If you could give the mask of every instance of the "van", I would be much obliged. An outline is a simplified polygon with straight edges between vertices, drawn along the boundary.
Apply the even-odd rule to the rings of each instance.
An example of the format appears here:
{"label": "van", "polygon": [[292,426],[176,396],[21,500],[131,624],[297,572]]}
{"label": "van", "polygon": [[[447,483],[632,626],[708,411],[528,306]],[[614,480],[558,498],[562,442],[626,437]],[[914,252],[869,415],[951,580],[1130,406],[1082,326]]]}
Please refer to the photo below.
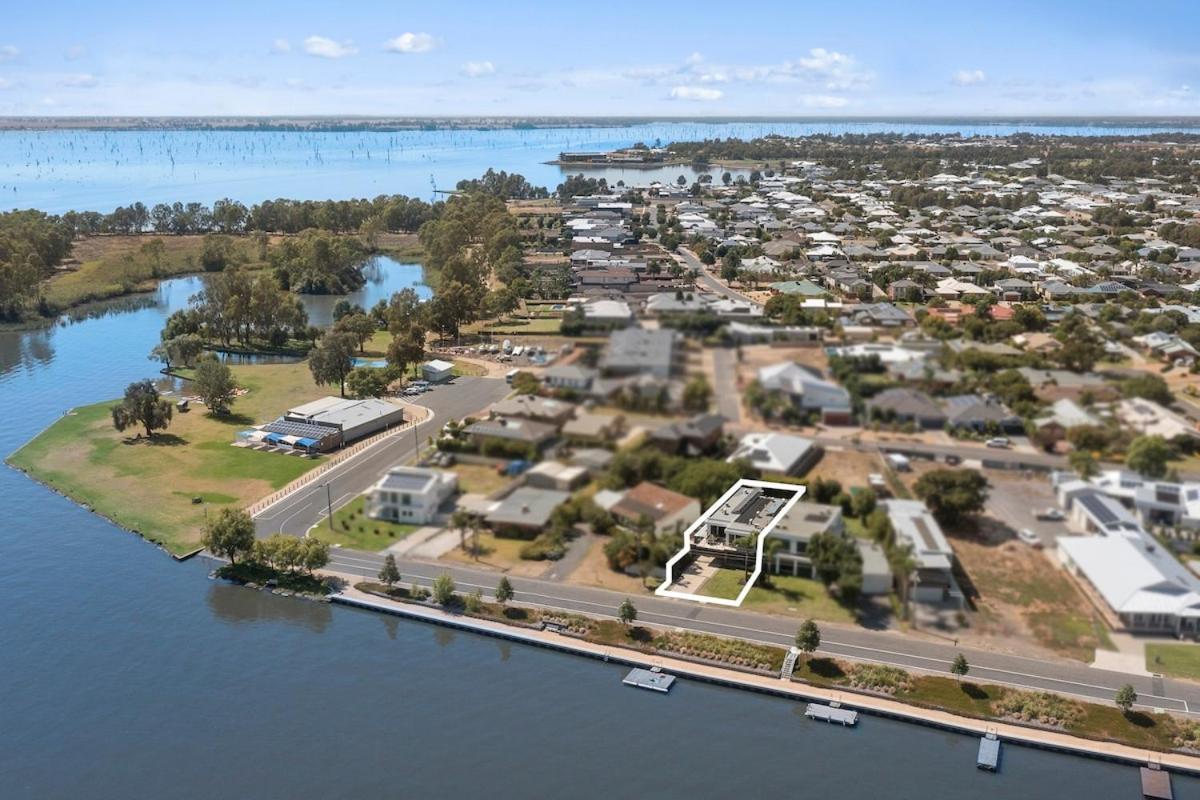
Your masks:
{"label": "van", "polygon": [[886,456],[887,461],[892,468],[898,471],[908,471],[910,468],[910,460],[904,455],[896,453],[891,453]]}
{"label": "van", "polygon": [[512,385],[513,381],[515,377],[520,371],[519,369],[515,368],[506,373],[505,378],[507,384]]}

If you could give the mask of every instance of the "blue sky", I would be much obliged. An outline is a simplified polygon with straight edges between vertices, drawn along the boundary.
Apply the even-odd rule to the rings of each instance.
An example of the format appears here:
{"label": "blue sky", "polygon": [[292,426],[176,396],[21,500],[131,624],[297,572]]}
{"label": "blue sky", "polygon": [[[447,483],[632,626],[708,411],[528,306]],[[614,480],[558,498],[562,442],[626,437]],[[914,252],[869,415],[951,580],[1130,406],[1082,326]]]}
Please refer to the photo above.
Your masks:
{"label": "blue sky", "polygon": [[332,2],[154,3],[7,2],[0,34],[0,115],[220,115],[225,114],[806,116],[921,115],[1200,115],[1200,3],[1051,0],[1033,2],[727,2],[651,0],[598,2]]}

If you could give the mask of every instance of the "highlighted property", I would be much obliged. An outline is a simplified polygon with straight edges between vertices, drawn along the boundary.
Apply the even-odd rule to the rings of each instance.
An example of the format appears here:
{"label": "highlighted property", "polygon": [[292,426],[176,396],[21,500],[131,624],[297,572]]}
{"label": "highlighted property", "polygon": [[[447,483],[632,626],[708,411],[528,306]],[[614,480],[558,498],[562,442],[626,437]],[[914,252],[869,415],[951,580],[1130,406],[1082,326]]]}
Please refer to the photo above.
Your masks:
{"label": "highlighted property", "polygon": [[[657,595],[733,607],[739,607],[763,570],[764,545],[771,532],[805,493],[805,486],[745,479],[739,481],[711,506],[683,535],[683,548],[667,562],[665,580],[656,591]],[[705,592],[705,585],[725,585],[719,576],[733,570],[744,573],[745,580],[735,598]]]}

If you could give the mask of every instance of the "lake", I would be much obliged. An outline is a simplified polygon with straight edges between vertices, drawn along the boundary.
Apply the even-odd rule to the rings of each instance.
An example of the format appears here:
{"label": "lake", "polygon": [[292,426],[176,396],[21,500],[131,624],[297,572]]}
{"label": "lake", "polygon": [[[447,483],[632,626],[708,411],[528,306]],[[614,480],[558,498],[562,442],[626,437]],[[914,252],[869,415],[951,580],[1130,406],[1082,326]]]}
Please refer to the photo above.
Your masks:
{"label": "lake", "polygon": [[[1117,135],[1171,132],[1194,127],[1085,120],[1019,123],[987,120],[863,121],[829,119],[804,121],[666,122],[603,127],[478,130],[440,130],[332,132],[236,131],[102,131],[96,130],[0,131],[0,208],[33,207],[57,214],[72,209],[108,212],[120,204],[236,199],[248,204],[276,198],[313,199],[364,197],[398,193],[431,200],[435,190],[452,190],[459,179],[478,177],[490,167],[524,174],[532,183],[554,189],[567,174],[582,170],[546,164],[565,150],[609,150],[641,142],[650,144],[711,138],[752,138],[773,133],[784,135],[896,132],[922,134],[1005,135],[1018,132],[1076,135]],[[686,166],[657,169],[587,169],[587,175],[634,185],[698,174]]]}
{"label": "lake", "polygon": [[[10,521],[0,529],[0,795],[7,798],[293,798],[454,796],[616,798],[648,796],[702,798],[751,793],[769,796],[802,792],[836,798],[1135,798],[1139,790],[1136,768],[1007,746],[999,775],[974,769],[975,739],[868,716],[853,731],[804,721],[796,703],[684,681],[667,697],[620,686],[623,668],[359,611],[268,595],[208,581],[203,561],[182,564],[8,468],[0,468],[0,504]],[[158,291],[78,310],[51,329],[0,333],[0,454],[9,454],[71,407],[118,396],[128,382],[157,375],[147,356],[166,317],[200,288],[202,276],[165,281]],[[352,299],[366,306],[420,280],[420,267],[380,258],[370,266],[368,285]],[[1200,780],[1175,778],[1177,797],[1200,797]],[[337,298],[305,298],[316,323]],[[264,183],[274,196],[292,192]]]}

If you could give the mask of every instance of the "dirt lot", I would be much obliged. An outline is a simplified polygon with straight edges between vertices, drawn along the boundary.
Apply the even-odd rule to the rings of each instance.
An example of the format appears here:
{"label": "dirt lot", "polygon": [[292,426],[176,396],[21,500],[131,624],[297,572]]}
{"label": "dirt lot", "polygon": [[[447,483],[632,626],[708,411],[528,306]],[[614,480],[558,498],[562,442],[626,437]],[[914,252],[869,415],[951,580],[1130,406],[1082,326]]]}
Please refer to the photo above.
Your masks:
{"label": "dirt lot", "polygon": [[609,567],[603,551],[606,540],[598,537],[592,544],[580,565],[567,577],[566,582],[571,584],[591,586],[627,593],[631,596],[652,594],[652,590],[644,585],[639,577],[626,575],[615,571]]}
{"label": "dirt lot", "polygon": [[756,378],[759,369],[789,361],[794,361],[804,366],[814,368],[827,375],[828,359],[824,349],[820,346],[798,347],[774,347],[767,345],[742,346],[739,367],[739,374],[745,384]]}
{"label": "dirt lot", "polygon": [[836,480],[845,488],[867,486],[869,473],[884,473],[883,460],[876,454],[849,450],[837,451],[827,448],[819,461],[805,477],[810,480],[819,477],[826,480]]}

